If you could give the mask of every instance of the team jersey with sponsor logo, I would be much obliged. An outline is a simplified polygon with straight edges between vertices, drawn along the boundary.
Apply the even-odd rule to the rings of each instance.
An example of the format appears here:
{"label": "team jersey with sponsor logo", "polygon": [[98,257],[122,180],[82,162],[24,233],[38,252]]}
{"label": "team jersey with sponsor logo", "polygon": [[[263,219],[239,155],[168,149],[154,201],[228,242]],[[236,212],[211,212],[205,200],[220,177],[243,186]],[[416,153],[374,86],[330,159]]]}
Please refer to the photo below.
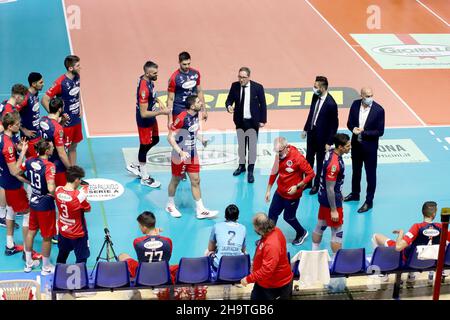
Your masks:
{"label": "team jersey with sponsor logo", "polygon": [[140,104],[148,103],[147,111],[153,111],[156,103],[156,93],[154,90],[154,85],[152,81],[146,81],[142,75],[139,79],[137,90],[136,116],[136,121],[138,126],[143,128],[153,126],[156,122],[156,117],[142,118],[140,112]]}
{"label": "team jersey with sponsor logo", "polygon": [[343,196],[342,195],[342,190],[345,174],[344,176],[345,167],[344,162],[342,156],[338,156],[334,151],[334,149],[332,149],[326,154],[321,175],[320,180],[320,185],[318,195],[319,203],[325,207],[330,208],[330,205],[328,199],[326,187],[326,181],[335,181],[335,188],[334,186],[336,208],[342,207]]}
{"label": "team jersey with sponsor logo", "polygon": [[39,126],[39,133],[42,138],[48,141],[53,142],[55,148],[53,154],[49,157],[49,161],[55,164],[56,169],[56,173],[63,172],[66,170],[65,166],[61,160],[56,149],[56,147],[64,146],[64,131],[62,126],[57,121],[46,116],[45,116],[40,119]]}
{"label": "team jersey with sponsor logo", "polygon": [[139,262],[148,262],[169,261],[171,257],[172,251],[172,240],[169,238],[157,235],[148,235],[135,239],[133,243],[137,256]]}
{"label": "team jersey with sponsor logo", "polygon": [[14,190],[18,189],[22,187],[23,183],[10,173],[8,166],[8,163],[16,163],[17,159],[17,154],[16,147],[12,138],[2,132],[0,135],[0,148],[1,152],[0,159],[0,186],[4,189],[10,190]]}
{"label": "team jersey with sponsor logo", "polygon": [[[277,178],[277,184],[278,186],[277,191],[284,199],[299,199],[302,195],[303,189],[299,187],[294,195],[289,195],[288,192],[291,187],[298,184],[303,181],[304,184],[308,184],[313,179],[315,175],[313,170],[305,158],[296,147],[290,145],[285,146],[289,151],[284,159],[280,159],[278,155],[276,157],[269,180],[269,184],[272,185]],[[304,174],[306,178],[302,178]]]}
{"label": "team jersey with sponsor logo", "polygon": [[[171,130],[177,131],[175,139],[179,147],[185,152],[190,153],[191,158],[197,157],[196,143],[197,135],[199,128],[199,120],[198,113],[194,115],[189,114],[187,111],[183,111],[183,112],[176,116],[175,120],[171,125]],[[172,156],[179,156],[173,149]]]}
{"label": "team jersey with sponsor logo", "polygon": [[64,74],[57,79],[54,83],[51,88],[48,89],[46,93],[50,98],[57,96],[64,100],[64,113],[68,114],[69,119],[66,123],[66,127],[75,126],[81,122],[80,113],[80,76],[75,76],[73,80],[69,78]]}
{"label": "team jersey with sponsor logo", "polygon": [[61,236],[70,239],[75,239],[83,237],[87,234],[87,228],[84,213],[90,211],[91,207],[87,200],[87,191],[85,188],[81,190],[66,190],[61,186],[56,188],[55,195],[55,199],[58,210],[58,229]]}
{"label": "team jersey with sponsor logo", "polygon": [[232,221],[224,221],[226,222],[221,222],[214,225],[210,237],[210,241],[216,242],[216,248],[217,248],[214,260],[214,265],[217,267],[219,263],[222,256],[234,256],[243,254],[242,249],[246,247],[246,230],[245,226],[236,222]]}
{"label": "team jersey with sponsor logo", "polygon": [[200,84],[200,74],[197,70],[190,68],[186,74],[178,69],[172,75],[169,80],[168,91],[174,93],[173,113],[178,114],[185,110],[186,106],[186,98],[192,95],[197,94],[197,88]]}
{"label": "team jersey with sponsor logo", "polygon": [[20,111],[22,107],[23,106],[19,105],[14,106],[9,103],[8,104],[8,100],[5,100],[0,103],[0,119],[7,113],[9,113],[15,111]]}
{"label": "team jersey with sponsor logo", "polygon": [[34,138],[38,137],[39,131],[40,108],[39,101],[38,92],[32,94],[28,92],[23,102],[20,106],[21,106],[20,112],[21,120],[21,126],[29,130],[36,131],[37,136]]}
{"label": "team jersey with sponsor logo", "polygon": [[35,211],[47,211],[56,209],[53,196],[49,193],[48,186],[48,181],[55,181],[55,171],[56,173],[55,165],[46,159],[36,158],[28,158],[22,166],[22,170],[24,171],[25,175],[30,182],[32,192],[30,200],[30,208]]}

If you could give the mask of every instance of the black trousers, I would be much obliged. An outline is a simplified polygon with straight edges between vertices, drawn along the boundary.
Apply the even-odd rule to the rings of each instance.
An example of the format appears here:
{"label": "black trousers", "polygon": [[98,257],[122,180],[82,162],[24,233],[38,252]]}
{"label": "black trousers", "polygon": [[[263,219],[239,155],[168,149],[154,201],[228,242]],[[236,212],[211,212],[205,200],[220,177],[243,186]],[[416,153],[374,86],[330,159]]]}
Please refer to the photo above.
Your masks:
{"label": "black trousers", "polygon": [[287,285],[277,288],[264,288],[255,283],[253,289],[251,293],[251,300],[285,300],[290,299],[290,298],[292,294],[292,281],[287,284]]}
{"label": "black trousers", "polygon": [[257,143],[259,128],[259,126],[254,124],[251,119],[244,119],[241,125],[237,126],[238,148],[239,161],[239,165],[245,166],[246,162],[247,154],[248,149],[248,171],[253,172],[257,156]]}
{"label": "black trousers", "polygon": [[373,201],[376,188],[376,180],[377,158],[377,146],[364,144],[356,141],[352,143],[352,148],[351,152],[352,160],[352,195],[356,196],[358,197],[361,191],[361,184],[362,170],[363,164],[365,169],[367,182],[366,201],[367,205],[373,205]]}
{"label": "black trousers", "polygon": [[325,159],[325,142],[318,141],[317,137],[317,133],[316,129],[307,132],[307,146],[306,159],[312,168],[314,168],[314,163],[316,159],[316,175],[313,182],[313,185],[318,188],[320,183],[320,177],[322,172],[324,157]]}
{"label": "black trousers", "polygon": [[295,229],[297,235],[304,235],[306,231],[301,225],[296,217],[297,207],[298,209],[300,199],[292,200],[286,199],[277,193],[276,191],[271,202],[268,215],[271,220],[276,224],[279,216],[284,210],[284,220]]}

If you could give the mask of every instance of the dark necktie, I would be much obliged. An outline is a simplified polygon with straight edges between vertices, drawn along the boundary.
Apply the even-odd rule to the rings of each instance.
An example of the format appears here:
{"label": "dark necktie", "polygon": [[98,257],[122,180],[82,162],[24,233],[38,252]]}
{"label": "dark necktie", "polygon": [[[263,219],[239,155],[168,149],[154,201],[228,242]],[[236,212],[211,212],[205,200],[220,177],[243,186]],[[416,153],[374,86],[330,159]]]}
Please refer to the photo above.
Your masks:
{"label": "dark necktie", "polygon": [[240,102],[240,106],[243,110],[244,107],[245,97],[245,91],[247,90],[245,90],[247,86],[242,86],[242,93]]}
{"label": "dark necktie", "polygon": [[319,111],[319,109],[321,98],[319,97],[316,105],[314,111],[312,120],[311,125],[311,130],[313,129],[315,121]]}

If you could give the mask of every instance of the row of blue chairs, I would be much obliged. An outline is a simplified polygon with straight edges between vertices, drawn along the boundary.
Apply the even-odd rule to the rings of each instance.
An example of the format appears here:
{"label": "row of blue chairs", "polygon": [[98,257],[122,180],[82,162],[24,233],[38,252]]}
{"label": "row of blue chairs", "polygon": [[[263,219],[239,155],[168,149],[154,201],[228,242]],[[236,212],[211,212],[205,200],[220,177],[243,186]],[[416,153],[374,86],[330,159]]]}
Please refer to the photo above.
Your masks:
{"label": "row of blue chairs", "polygon": [[[74,265],[64,264],[57,264],[54,273],[52,291],[52,299],[56,299],[57,293],[74,292],[101,291],[108,290],[128,290],[131,288],[145,288],[166,287],[173,286],[167,261],[163,261],[150,263],[140,263],[134,281],[131,280],[126,262],[99,262],[95,274],[95,278],[90,281],[85,263],[79,263]],[[209,257],[189,258],[182,258],[179,263],[176,278],[176,285],[217,284],[227,284],[239,282],[244,277],[250,273],[250,256],[246,254],[237,256],[223,256],[220,260],[217,272],[217,278],[213,282],[211,276],[211,261]],[[76,271],[78,277],[73,277]],[[73,279],[77,279],[76,283]]]}

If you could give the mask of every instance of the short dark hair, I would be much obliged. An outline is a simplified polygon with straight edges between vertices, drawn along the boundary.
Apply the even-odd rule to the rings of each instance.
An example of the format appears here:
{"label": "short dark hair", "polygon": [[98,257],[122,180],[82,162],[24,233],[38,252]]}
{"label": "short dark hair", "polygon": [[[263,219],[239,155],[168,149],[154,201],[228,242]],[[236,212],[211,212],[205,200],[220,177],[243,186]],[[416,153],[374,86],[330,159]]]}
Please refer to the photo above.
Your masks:
{"label": "short dark hair", "polygon": [[137,220],[139,224],[148,228],[151,229],[155,228],[156,223],[156,219],[155,214],[149,211],[143,211],[137,218]]}
{"label": "short dark hair", "polygon": [[77,179],[81,179],[85,176],[85,172],[84,169],[78,166],[74,165],[66,169],[66,176],[67,182],[72,183]]}
{"label": "short dark hair", "polygon": [[239,216],[239,209],[236,205],[232,204],[230,205],[228,205],[225,210],[225,219],[228,221],[237,221]]}
{"label": "short dark hair", "polygon": [[340,146],[345,146],[348,142],[350,139],[349,135],[342,133],[336,133],[334,137],[334,144],[337,149]]}
{"label": "short dark hair", "polygon": [[25,85],[21,84],[14,84],[11,89],[11,94],[14,95],[18,94],[21,95],[25,96],[27,94],[28,90],[28,89]]}
{"label": "short dark hair", "polygon": [[179,57],[179,62],[181,63],[183,61],[192,59],[191,58],[191,57],[189,53],[185,51],[184,51],[180,53],[178,57]]}
{"label": "short dark hair", "polygon": [[78,56],[74,55],[69,55],[65,58],[64,63],[64,65],[67,71],[70,67],[74,67],[76,63],[80,61],[80,58]]}
{"label": "short dark hair", "polygon": [[326,77],[324,76],[316,76],[316,77],[315,81],[321,83],[319,84],[325,87],[325,89],[328,89],[328,81]]}
{"label": "short dark hair", "polygon": [[64,101],[59,97],[53,97],[49,102],[49,113],[55,114],[61,109],[64,107]]}
{"label": "short dark hair", "polygon": [[39,156],[45,155],[45,152],[50,149],[51,145],[52,142],[50,141],[44,140],[46,139],[41,139],[36,143],[35,148]]}
{"label": "short dark hair", "polygon": [[34,83],[41,80],[42,79],[42,75],[40,73],[36,72],[31,72],[28,77],[28,82],[30,87],[33,83]]}
{"label": "short dark hair", "polygon": [[9,128],[8,127],[12,125],[18,121],[20,121],[20,116],[19,112],[15,111],[11,111],[13,112],[6,113],[2,118],[2,124],[5,130]]}
{"label": "short dark hair", "polygon": [[189,109],[195,102],[198,96],[196,95],[192,95],[186,98],[186,109]]}
{"label": "short dark hair", "polygon": [[433,201],[427,201],[423,204],[422,209],[422,214],[426,217],[431,217],[436,213],[437,209],[437,203]]}
{"label": "short dark hair", "polygon": [[249,77],[251,73],[250,68],[243,66],[245,67],[241,67],[239,70],[239,72],[243,71],[247,73],[247,74]]}
{"label": "short dark hair", "polygon": [[143,67],[144,72],[146,72],[146,70],[150,68],[154,68],[157,69],[158,67],[158,65],[152,61],[149,61],[145,62],[145,63]]}

